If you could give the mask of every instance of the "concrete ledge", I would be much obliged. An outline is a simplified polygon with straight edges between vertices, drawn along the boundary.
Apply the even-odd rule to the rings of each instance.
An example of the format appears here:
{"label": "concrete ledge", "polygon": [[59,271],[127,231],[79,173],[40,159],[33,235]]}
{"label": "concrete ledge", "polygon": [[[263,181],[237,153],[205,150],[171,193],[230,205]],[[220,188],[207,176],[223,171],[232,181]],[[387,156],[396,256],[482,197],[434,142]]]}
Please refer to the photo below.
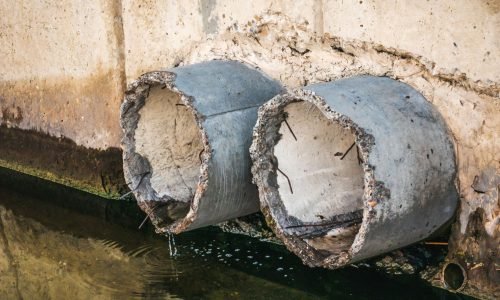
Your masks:
{"label": "concrete ledge", "polygon": [[76,145],[73,141],[66,138],[57,138],[35,131],[0,126],[0,166],[62,184],[106,198],[117,198],[127,190],[123,176],[123,172],[121,160],[121,150],[116,148],[110,148],[106,150],[91,149]]}

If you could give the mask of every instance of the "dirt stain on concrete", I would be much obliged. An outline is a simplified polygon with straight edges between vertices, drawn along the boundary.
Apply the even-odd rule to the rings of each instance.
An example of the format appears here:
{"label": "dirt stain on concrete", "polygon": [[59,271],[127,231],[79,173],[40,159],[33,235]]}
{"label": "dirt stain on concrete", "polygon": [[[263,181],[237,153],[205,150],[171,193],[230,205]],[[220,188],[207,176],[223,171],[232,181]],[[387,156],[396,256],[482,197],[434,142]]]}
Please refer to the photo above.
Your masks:
{"label": "dirt stain on concrete", "polygon": [[28,130],[34,129],[55,137],[66,137],[85,147],[101,149],[119,146],[121,131],[119,125],[119,109],[123,96],[122,86],[123,79],[118,71],[98,69],[88,77],[83,78],[59,77],[27,80],[9,81],[0,82],[1,97],[0,106],[1,115],[0,123],[10,126]]}
{"label": "dirt stain on concrete", "polygon": [[16,107],[6,107],[2,109],[2,115],[1,119],[0,119],[2,123],[8,125],[8,126],[13,125],[18,125],[22,122],[23,118],[22,109],[18,106],[14,106]]}
{"label": "dirt stain on concrete", "polygon": [[2,124],[0,131],[0,166],[4,167],[73,187],[108,198],[116,198],[127,191],[123,175],[121,150],[117,148],[110,148],[103,151],[79,146],[68,138],[57,138],[32,130],[23,130],[15,128],[8,128]]}

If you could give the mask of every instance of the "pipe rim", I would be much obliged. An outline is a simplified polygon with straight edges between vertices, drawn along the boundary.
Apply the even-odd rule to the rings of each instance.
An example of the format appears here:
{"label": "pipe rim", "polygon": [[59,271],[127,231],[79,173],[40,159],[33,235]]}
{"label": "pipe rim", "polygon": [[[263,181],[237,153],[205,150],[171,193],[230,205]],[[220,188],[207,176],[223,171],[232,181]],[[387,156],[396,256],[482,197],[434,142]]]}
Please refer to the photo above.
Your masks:
{"label": "pipe rim", "polygon": [[[454,148],[446,124],[439,113],[420,92],[405,83],[386,77],[366,75],[348,78],[332,82],[315,84],[290,92],[281,98],[276,96],[273,102],[259,111],[259,121],[254,131],[253,168],[254,180],[259,187],[262,208],[271,226],[292,252],[297,254],[308,265],[336,268],[406,246],[428,236],[453,216],[457,207],[458,194],[455,187],[456,169]],[[275,197],[269,186],[274,184],[272,176],[272,160],[258,157],[268,154],[279,138],[269,135],[264,125],[274,126],[272,117],[266,116],[292,100],[281,99],[286,97],[312,101],[329,119],[354,128],[357,137],[356,141],[363,155],[365,178],[363,216],[361,226],[350,248],[348,247],[351,236],[343,234],[348,230],[332,230],[328,232],[323,228],[310,230],[321,235],[310,244],[324,250],[323,256],[306,245],[291,242],[277,223],[294,226],[297,222],[282,221],[276,207],[267,197]],[[341,138],[338,142],[325,137],[337,152],[338,148],[334,145],[345,145]],[[332,240],[339,232],[347,238],[338,243]],[[343,212],[330,205],[329,210],[334,215]],[[346,228],[345,220],[341,219],[334,226]],[[301,155],[284,155],[285,160]],[[340,200],[338,208],[347,207],[342,202],[346,200]],[[311,199],[306,195],[304,201],[310,203]],[[286,184],[282,177],[278,183]],[[314,153],[321,154],[317,147]],[[308,167],[301,167],[307,173]],[[281,129],[280,134],[287,134]],[[343,253],[337,253],[345,248]],[[329,216],[333,215],[324,211]]]}
{"label": "pipe rim", "polygon": [[[376,201],[375,195],[383,194],[385,189],[383,185],[377,185],[372,167],[367,163],[371,147],[373,143],[373,137],[366,132],[349,118],[336,112],[326,103],[325,99],[308,90],[297,89],[287,94],[278,95],[262,106],[259,110],[259,117],[254,130],[254,139],[250,151],[253,163],[252,170],[255,182],[259,189],[261,209],[268,223],[278,237],[284,242],[288,249],[300,257],[309,266],[325,266],[331,268],[337,268],[352,262],[352,258],[362,247],[364,243],[364,236],[368,228],[368,224],[374,213],[374,206],[371,201]],[[362,165],[364,182],[362,203],[363,207],[362,220],[356,232],[354,240],[348,249],[336,254],[327,255],[309,245],[303,240],[286,232],[285,228],[277,221],[277,207],[283,204],[275,203],[281,200],[277,187],[272,187],[264,180],[255,180],[265,172],[262,159],[264,155],[260,152],[270,133],[268,128],[275,128],[269,125],[269,120],[282,114],[284,109],[288,104],[305,100],[318,108],[328,121],[333,122],[348,130],[355,136],[355,144],[359,149],[363,161]],[[271,188],[276,190],[272,193],[278,194],[278,199],[269,201],[267,194]],[[275,143],[271,148],[273,157]],[[273,175],[276,176],[276,170]]]}
{"label": "pipe rim", "polygon": [[[465,287],[467,283],[468,279],[467,272],[463,266],[457,261],[450,261],[446,263],[445,264],[441,271],[441,281],[444,287],[450,291],[455,293],[458,292],[462,291]],[[452,280],[447,278],[448,276],[446,271],[451,267],[458,267],[461,272],[462,277],[460,286],[457,288],[452,287],[452,285],[449,280]]]}
{"label": "pipe rim", "polygon": [[[121,143],[123,151],[124,171],[126,179],[138,202],[138,205],[144,210],[151,220],[154,225],[157,233],[179,233],[186,230],[194,221],[196,217],[200,201],[206,192],[208,181],[208,166],[209,162],[212,158],[212,150],[208,141],[208,136],[202,124],[203,119],[201,115],[193,104],[194,98],[188,95],[178,89],[175,84],[176,73],[168,71],[154,71],[143,74],[139,78],[129,85],[125,94],[125,99],[121,107],[120,119],[124,136]],[[202,142],[204,149],[200,156],[201,159],[199,173],[199,177],[194,197],[190,205],[189,210],[185,216],[168,224],[162,224],[163,220],[155,217],[157,208],[158,199],[152,200],[144,198],[142,193],[135,192],[134,189],[141,192],[141,183],[130,174],[129,166],[126,162],[132,156],[137,154],[135,147],[135,133],[140,117],[139,112],[146,104],[149,94],[150,89],[158,86],[169,89],[173,93],[179,96],[180,100],[192,114],[201,136]],[[128,124],[125,120],[131,119],[133,113],[139,116],[132,124]],[[146,182],[152,190],[151,184]]]}

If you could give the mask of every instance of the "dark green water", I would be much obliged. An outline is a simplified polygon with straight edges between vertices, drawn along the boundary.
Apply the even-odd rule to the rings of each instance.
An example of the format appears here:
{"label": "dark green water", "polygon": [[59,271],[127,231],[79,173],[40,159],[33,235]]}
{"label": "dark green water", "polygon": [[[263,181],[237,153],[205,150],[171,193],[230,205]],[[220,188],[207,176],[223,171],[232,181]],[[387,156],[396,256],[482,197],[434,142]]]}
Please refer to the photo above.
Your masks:
{"label": "dark green water", "polygon": [[154,234],[149,225],[141,230],[136,229],[143,216],[133,203],[102,200],[77,191],[38,180],[0,170],[0,226],[0,299],[127,299],[134,298],[157,299],[460,299],[462,297],[430,286],[416,277],[408,276],[387,277],[370,269],[358,269],[351,267],[336,271],[307,268],[296,257],[281,246],[239,235],[224,233],[215,227],[197,230],[176,236],[174,240]]}

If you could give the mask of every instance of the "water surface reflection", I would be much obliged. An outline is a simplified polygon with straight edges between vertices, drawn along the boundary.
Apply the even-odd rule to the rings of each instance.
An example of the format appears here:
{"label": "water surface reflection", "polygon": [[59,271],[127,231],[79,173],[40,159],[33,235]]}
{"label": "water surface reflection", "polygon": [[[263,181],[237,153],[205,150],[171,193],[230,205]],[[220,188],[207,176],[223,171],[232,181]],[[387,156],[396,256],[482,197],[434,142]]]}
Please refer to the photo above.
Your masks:
{"label": "water surface reflection", "polygon": [[[371,270],[349,268],[336,271],[306,268],[298,259],[280,246],[237,235],[223,233],[216,228],[202,229],[176,236],[174,240],[158,236],[148,226],[142,230],[136,229],[142,218],[141,212],[128,213],[127,221],[120,219],[116,206],[128,204],[96,205],[91,201],[75,204],[76,198],[67,195],[64,200],[51,201],[46,197],[33,197],[0,186],[0,293],[3,299],[117,299],[142,298],[165,299],[384,299],[458,299],[458,296],[428,286],[414,277],[398,277],[395,281]],[[73,209],[82,205],[87,209]]]}

